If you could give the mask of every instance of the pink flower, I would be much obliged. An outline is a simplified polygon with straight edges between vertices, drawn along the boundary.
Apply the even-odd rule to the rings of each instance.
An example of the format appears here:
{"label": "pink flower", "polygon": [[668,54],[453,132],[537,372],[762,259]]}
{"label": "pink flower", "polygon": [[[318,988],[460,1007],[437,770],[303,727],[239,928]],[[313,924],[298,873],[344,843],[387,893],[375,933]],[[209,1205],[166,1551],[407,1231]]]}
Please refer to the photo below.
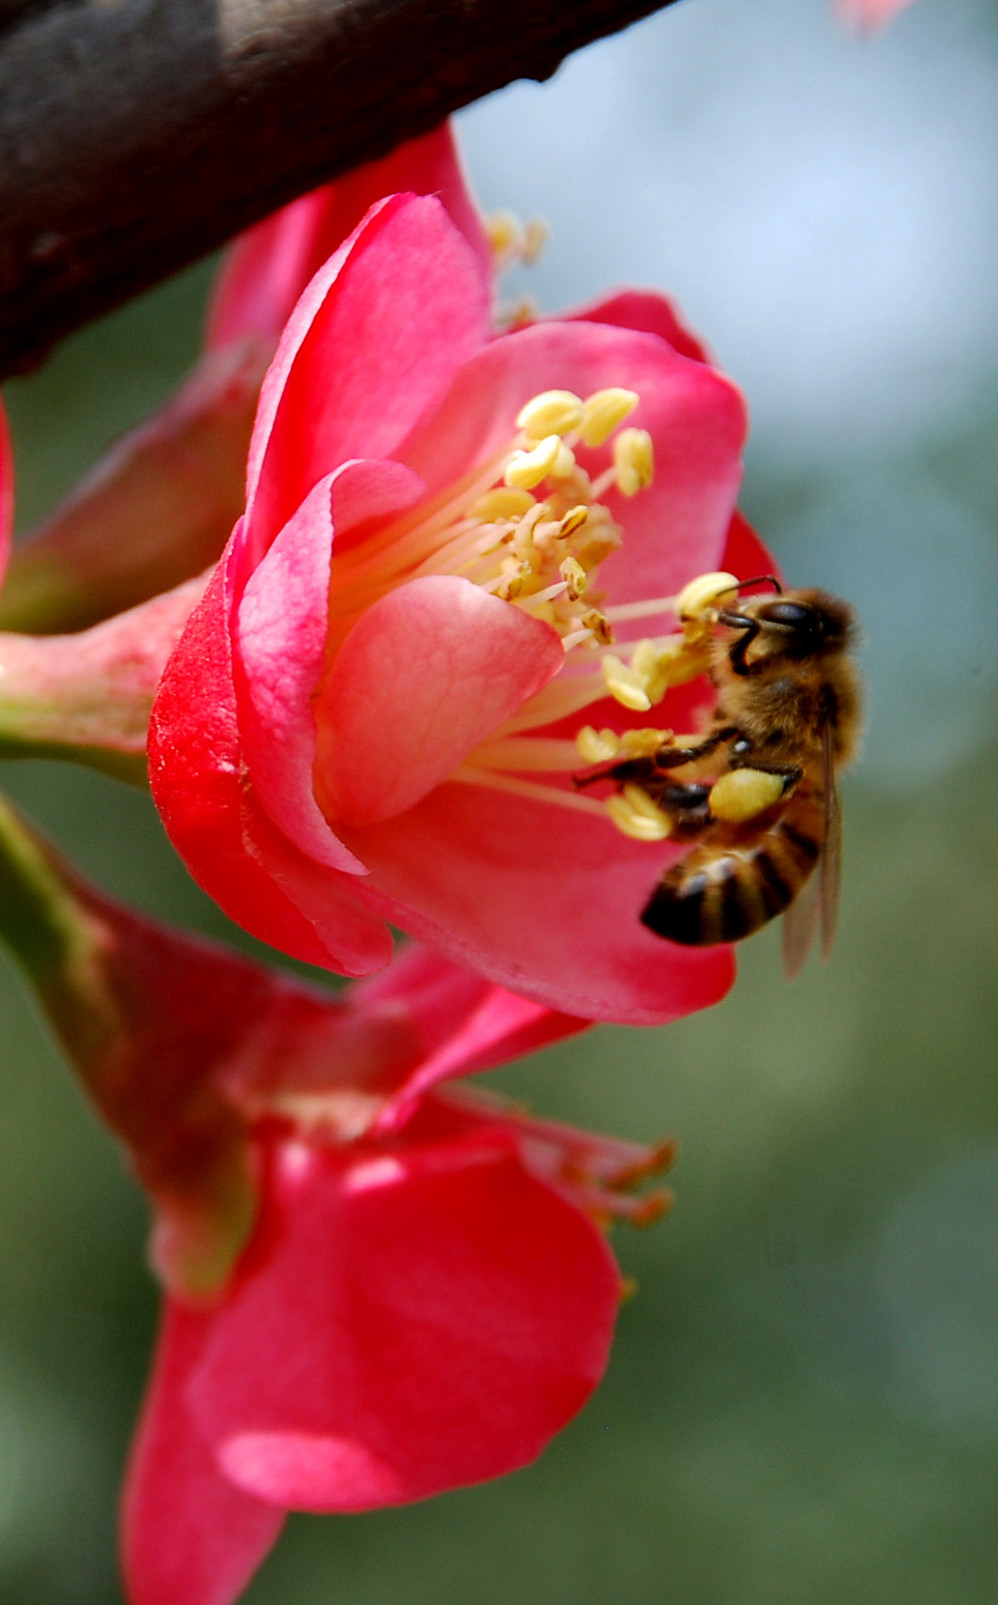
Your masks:
{"label": "pink flower", "polygon": [[155,1209],[152,1259],[168,1290],[163,1337],[128,1477],[122,1528],[125,1568],[131,1605],[229,1605],[275,1538],[286,1508],[349,1511],[408,1501],[507,1472],[531,1460],[584,1403],[604,1369],[622,1284],[602,1228],[615,1218],[646,1221],[662,1211],[663,1195],[634,1196],[633,1185],[669,1161],[669,1145],[653,1150],[527,1119],[484,1093],[439,1086],[581,1030],[586,1024],[504,991],[430,952],[409,946],[381,976],[333,996],[131,912],[85,883],[0,800],[0,842],[7,895],[0,902],[0,931],[25,969],[89,1097],[121,1142]]}
{"label": "pink flower", "polygon": [[[495,1120],[430,1096],[400,1138],[339,1147],[273,1130],[259,1134],[263,1205],[257,1234],[221,1304],[205,1311],[168,1300],[156,1365],[129,1473],[124,1509],[125,1571],[132,1605],[224,1605],[237,1594],[275,1539],[286,1509],[351,1512],[407,1502],[512,1471],[532,1460],[586,1401],[604,1371],[622,1284],[602,1234],[545,1167],[572,1158],[567,1136],[545,1142],[543,1129]],[[591,1152],[624,1168],[621,1153],[593,1142]]]}
{"label": "pink flower", "polygon": [[[702,571],[757,572],[769,562],[734,516],[745,415],[739,392],[707,363],[662,297],[624,292],[570,317],[494,335],[483,259],[437,199],[395,194],[371,209],[295,306],[263,389],[250,452],[246,511],[166,673],[150,727],[153,790],[171,838],[202,885],[247,929],[304,960],[358,975],[386,964],[395,923],[499,983],[570,1014],[640,1023],[664,1022],[720,998],[733,976],[730,952],[669,947],[640,926],[639,912],[672,849],[619,833],[603,804],[573,788],[580,729],[648,726],[686,728],[711,693],[703,681],[665,698],[633,692],[631,666],[603,662],[611,626],[624,656],[644,653],[644,680],[691,678],[668,637],[670,598]],[[637,405],[614,455],[613,420],[560,423],[538,448],[555,456],[537,479],[519,451],[534,439],[517,421],[526,402],[546,391]]]}
{"label": "pink flower", "polygon": [[582,1027],[411,949],[380,978],[354,990],[346,1006],[327,1005],[293,983],[272,982],[270,1017],[257,1006],[239,1052],[229,1044],[215,1080],[249,1119],[260,1203],[255,1231],[221,1294],[208,1303],[168,1296],[155,1367],[127,1478],[123,1522],[124,1568],[131,1605],[229,1605],[277,1537],[286,1510],[355,1511],[416,1500],[513,1470],[531,1460],[584,1403],[605,1369],[622,1283],[597,1220],[654,1217],[662,1200],[619,1191],[667,1162],[669,1154],[532,1121],[466,1090],[442,1094],[427,1090],[442,1077],[468,1072]]}

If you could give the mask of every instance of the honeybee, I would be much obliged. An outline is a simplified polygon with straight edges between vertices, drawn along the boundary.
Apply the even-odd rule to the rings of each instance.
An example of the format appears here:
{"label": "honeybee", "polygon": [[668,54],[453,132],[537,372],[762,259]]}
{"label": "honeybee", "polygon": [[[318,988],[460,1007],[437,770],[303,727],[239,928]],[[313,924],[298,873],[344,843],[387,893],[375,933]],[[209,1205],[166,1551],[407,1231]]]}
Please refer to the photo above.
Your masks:
{"label": "honeybee", "polygon": [[639,788],[668,817],[670,839],[693,841],[692,851],[664,872],[641,914],[642,923],[657,935],[684,945],[703,946],[741,939],[784,913],[784,968],[791,978],[801,968],[819,924],[826,957],[834,939],[840,864],[841,816],[835,781],[856,755],[861,729],[861,691],[854,662],[855,624],[850,605],[819,589],[783,590],[772,576],[740,583],[737,590],[766,581],[777,593],[738,599],[730,576],[729,589],[698,614],[708,628],[709,673],[718,693],[711,727],[700,737],[666,742],[651,756],[628,759],[603,769],[600,777]]}

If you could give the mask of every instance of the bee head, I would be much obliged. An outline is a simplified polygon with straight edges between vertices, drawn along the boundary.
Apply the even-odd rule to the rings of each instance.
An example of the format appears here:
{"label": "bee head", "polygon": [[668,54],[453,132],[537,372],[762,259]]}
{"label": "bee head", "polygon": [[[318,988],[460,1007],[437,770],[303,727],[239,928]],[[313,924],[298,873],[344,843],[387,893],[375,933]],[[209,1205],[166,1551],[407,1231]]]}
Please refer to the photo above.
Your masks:
{"label": "bee head", "polygon": [[851,643],[853,628],[853,613],[849,605],[820,589],[787,591],[777,596],[752,597],[739,602],[737,607],[719,613],[719,622],[734,629],[758,625],[758,656],[769,654],[797,657],[840,651]]}

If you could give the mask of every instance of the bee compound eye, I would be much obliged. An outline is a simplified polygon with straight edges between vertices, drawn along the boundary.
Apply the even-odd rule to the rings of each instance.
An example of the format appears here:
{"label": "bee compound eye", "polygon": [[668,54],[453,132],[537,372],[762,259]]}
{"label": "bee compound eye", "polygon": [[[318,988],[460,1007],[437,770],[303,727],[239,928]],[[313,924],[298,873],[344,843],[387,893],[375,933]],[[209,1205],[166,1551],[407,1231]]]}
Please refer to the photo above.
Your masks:
{"label": "bee compound eye", "polygon": [[766,622],[796,628],[806,624],[814,624],[814,610],[808,607],[789,601],[777,601],[767,606],[762,616]]}

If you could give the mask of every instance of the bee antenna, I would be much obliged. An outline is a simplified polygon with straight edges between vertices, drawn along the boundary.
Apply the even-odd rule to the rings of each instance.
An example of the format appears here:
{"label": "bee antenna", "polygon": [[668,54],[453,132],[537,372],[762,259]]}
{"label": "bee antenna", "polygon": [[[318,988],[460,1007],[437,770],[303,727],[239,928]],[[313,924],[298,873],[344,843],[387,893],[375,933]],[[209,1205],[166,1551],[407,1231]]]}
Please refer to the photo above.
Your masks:
{"label": "bee antenna", "polygon": [[765,583],[770,585],[778,595],[783,595],[783,587],[775,575],[767,574],[739,581],[738,590],[746,589],[751,586]]}

